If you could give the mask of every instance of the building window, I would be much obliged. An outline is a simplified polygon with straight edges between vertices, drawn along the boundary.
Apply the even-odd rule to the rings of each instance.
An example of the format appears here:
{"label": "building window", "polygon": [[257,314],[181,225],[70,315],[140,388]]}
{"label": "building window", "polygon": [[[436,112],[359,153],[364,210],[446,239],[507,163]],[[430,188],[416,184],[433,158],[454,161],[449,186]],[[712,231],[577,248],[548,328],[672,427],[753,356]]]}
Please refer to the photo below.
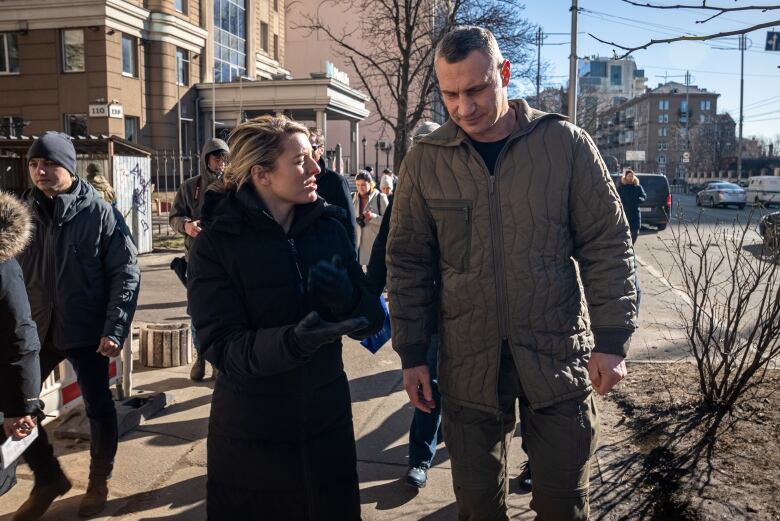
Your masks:
{"label": "building window", "polygon": [[137,58],[137,45],[135,37],[123,34],[122,37],[122,67],[123,75],[134,77],[138,77]]}
{"label": "building window", "polygon": [[214,66],[215,72],[215,82],[229,82],[246,74],[246,0],[214,0],[214,22],[215,32],[214,36],[215,54]]}
{"label": "building window", "polygon": [[273,5],[274,11],[278,12],[279,8],[278,0],[273,0]]}
{"label": "building window", "polygon": [[622,85],[622,66],[618,65],[610,65],[610,81],[611,85]]}
{"label": "building window", "polygon": [[669,117],[668,113],[658,114],[658,123],[668,123],[669,121]]}
{"label": "building window", "polygon": [[607,63],[603,61],[591,61],[590,66],[590,75],[593,77],[602,78],[606,78],[607,74],[606,75],[607,67]]}
{"label": "building window", "polygon": [[665,147],[666,143],[662,142],[658,142],[657,145],[657,151],[661,151],[665,150]]}
{"label": "building window", "polygon": [[189,85],[190,67],[189,54],[187,50],[178,47],[176,48],[177,70],[177,84],[183,86]]}
{"label": "building window", "polygon": [[19,73],[19,68],[18,55],[17,38],[16,34],[10,33],[0,33],[0,74],[5,73]]}
{"label": "building window", "polygon": [[269,27],[267,23],[261,21],[260,36],[261,49],[267,53],[269,49]]}
{"label": "building window", "polygon": [[663,110],[662,111],[670,109],[669,108],[669,100],[659,100],[659,110]]}
{"label": "building window", "polygon": [[659,127],[658,130],[658,136],[661,137],[667,137],[668,135],[668,128],[666,127]]}
{"label": "building window", "polygon": [[187,1],[185,0],[176,0],[175,3],[175,8],[179,13],[186,14],[187,12]]}
{"label": "building window", "polygon": [[706,118],[705,114],[700,114],[700,115],[699,119],[701,124],[705,123],[706,122]]}
{"label": "building window", "polygon": [[124,130],[125,140],[138,143],[138,133],[140,121],[138,117],[128,116],[124,116]]}
{"label": "building window", "polygon": [[0,136],[11,137],[21,137],[24,124],[22,117],[4,116],[0,118]]}
{"label": "building window", "polygon": [[85,114],[64,114],[64,127],[65,133],[73,137],[88,136],[87,115]]}
{"label": "building window", "polygon": [[279,61],[279,39],[277,34],[273,35],[273,56],[274,60]]}
{"label": "building window", "polygon": [[63,72],[81,72],[85,71],[85,57],[84,32],[80,29],[74,30],[62,30]]}
{"label": "building window", "polygon": [[711,109],[711,100],[701,100],[700,103],[700,110],[703,111],[710,111]]}
{"label": "building window", "polygon": [[657,160],[658,163],[661,164],[665,164],[666,162],[666,156],[664,155],[658,155]]}

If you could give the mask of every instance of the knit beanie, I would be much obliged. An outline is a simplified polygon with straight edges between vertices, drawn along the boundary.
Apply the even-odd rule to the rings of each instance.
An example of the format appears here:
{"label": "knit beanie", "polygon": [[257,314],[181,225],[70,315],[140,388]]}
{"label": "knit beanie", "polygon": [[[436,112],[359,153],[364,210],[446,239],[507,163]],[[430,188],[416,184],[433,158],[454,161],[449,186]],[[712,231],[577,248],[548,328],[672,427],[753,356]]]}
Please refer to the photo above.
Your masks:
{"label": "knit beanie", "polygon": [[49,131],[34,141],[28,151],[27,156],[28,160],[36,158],[40,158],[51,161],[63,167],[74,175],[76,171],[76,153],[70,136],[59,132]]}

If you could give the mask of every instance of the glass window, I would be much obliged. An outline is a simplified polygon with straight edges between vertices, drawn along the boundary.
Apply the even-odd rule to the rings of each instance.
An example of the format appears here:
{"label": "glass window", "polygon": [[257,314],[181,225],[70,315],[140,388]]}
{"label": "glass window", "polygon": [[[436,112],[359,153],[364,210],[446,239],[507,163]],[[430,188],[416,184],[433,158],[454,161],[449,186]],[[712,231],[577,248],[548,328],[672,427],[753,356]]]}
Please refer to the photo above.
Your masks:
{"label": "glass window", "polygon": [[189,79],[190,75],[189,70],[190,63],[189,58],[189,54],[187,50],[177,47],[176,49],[177,71],[177,84],[184,86],[189,85]]}
{"label": "glass window", "polygon": [[88,136],[87,115],[85,114],[64,114],[64,123],[65,133],[73,137]]}
{"label": "glass window", "polygon": [[136,39],[131,36],[123,34],[122,37],[122,66],[123,74],[128,75],[133,77],[137,77],[137,68]]}
{"label": "glass window", "polygon": [[138,142],[139,117],[125,116],[124,121],[125,139],[132,142]]}
{"label": "glass window", "polygon": [[24,125],[24,120],[20,117],[4,116],[0,118],[0,136],[11,137],[17,137],[21,136]]}
{"label": "glass window", "polygon": [[246,74],[246,2],[242,0],[214,0],[214,16],[215,34],[214,43],[215,47],[214,52],[215,60],[214,64],[215,76],[215,82],[230,82],[233,78]]}
{"label": "glass window", "polygon": [[611,65],[610,68],[610,81],[611,85],[622,85],[622,66],[618,65]]}
{"label": "glass window", "polygon": [[669,106],[669,100],[659,100],[659,110],[668,110]]}
{"label": "glass window", "polygon": [[592,77],[605,78],[607,75],[607,63],[602,61],[591,61],[590,68],[590,74]]}
{"label": "glass window", "polygon": [[278,13],[279,7],[278,0],[273,0],[273,5],[274,11],[277,11]]}
{"label": "glass window", "polygon": [[0,33],[0,73],[19,73],[19,68],[18,55],[17,38],[16,34],[10,33]]}
{"label": "glass window", "polygon": [[687,113],[688,111],[688,103],[686,100],[682,100],[680,103],[680,112],[683,113]]}
{"label": "glass window", "polygon": [[268,52],[269,48],[268,39],[269,41],[269,27],[267,23],[261,21],[261,28],[260,35],[261,47],[263,51]]}
{"label": "glass window", "polygon": [[178,12],[186,14],[187,10],[187,1],[185,0],[176,0],[175,3],[175,8]]}
{"label": "glass window", "polygon": [[658,163],[661,164],[665,164],[666,162],[666,156],[664,155],[659,155],[657,159]]}
{"label": "glass window", "polygon": [[661,137],[665,137],[668,135],[668,131],[667,127],[659,127],[658,130],[658,136]]}
{"label": "glass window", "polygon": [[279,59],[279,39],[277,34],[273,35],[273,56],[274,60],[278,61]]}
{"label": "glass window", "polygon": [[74,30],[62,30],[63,72],[81,72],[85,71],[85,57],[84,32],[80,29]]}

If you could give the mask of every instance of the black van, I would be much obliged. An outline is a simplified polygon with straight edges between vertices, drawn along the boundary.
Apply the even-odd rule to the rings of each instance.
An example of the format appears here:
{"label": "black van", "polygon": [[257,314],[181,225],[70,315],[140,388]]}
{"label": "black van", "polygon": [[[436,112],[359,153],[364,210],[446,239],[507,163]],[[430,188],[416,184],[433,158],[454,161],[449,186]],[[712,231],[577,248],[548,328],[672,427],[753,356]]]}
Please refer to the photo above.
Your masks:
{"label": "black van", "polygon": [[[635,174],[639,180],[647,195],[647,199],[640,204],[641,220],[643,225],[655,226],[658,230],[662,230],[667,227],[672,208],[672,199],[669,184],[665,175],[660,174],[640,173]],[[611,176],[616,186],[619,186],[620,180],[620,175],[616,174],[612,174]]]}

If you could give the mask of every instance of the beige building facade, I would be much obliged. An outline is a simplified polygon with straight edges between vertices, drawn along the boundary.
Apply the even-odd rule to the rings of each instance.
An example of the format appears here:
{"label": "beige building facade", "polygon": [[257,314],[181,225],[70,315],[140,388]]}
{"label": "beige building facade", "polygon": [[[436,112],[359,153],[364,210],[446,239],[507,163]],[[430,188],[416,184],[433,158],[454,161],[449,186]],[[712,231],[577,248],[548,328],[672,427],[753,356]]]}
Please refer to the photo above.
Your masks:
{"label": "beige building facade", "polygon": [[200,103],[195,86],[204,82],[224,83],[260,80],[289,75],[282,65],[284,58],[284,0],[6,0],[0,6],[0,136],[12,137],[38,135],[48,130],[60,130],[75,136],[113,135],[163,151],[197,152],[198,144],[211,135],[211,128],[200,123]]}

